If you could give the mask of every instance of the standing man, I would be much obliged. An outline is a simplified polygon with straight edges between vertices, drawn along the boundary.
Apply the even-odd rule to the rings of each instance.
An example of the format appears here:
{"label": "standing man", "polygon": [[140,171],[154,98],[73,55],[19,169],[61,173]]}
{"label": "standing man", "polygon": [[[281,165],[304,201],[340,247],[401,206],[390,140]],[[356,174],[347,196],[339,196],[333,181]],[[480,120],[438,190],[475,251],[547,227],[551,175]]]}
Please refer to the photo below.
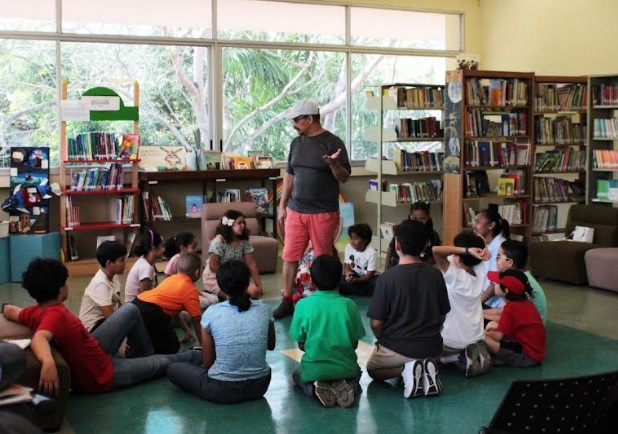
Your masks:
{"label": "standing man", "polygon": [[285,228],[285,240],[283,252],[283,270],[282,274],[283,298],[281,304],[273,313],[275,320],[292,314],[294,309],[292,297],[293,286],[299,262],[310,240],[315,252],[315,257],[325,254],[332,255],[335,233],[339,224],[339,184],[347,181],[352,171],[345,146],[341,139],[323,128],[321,124],[318,105],[312,100],[300,100],[290,111],[288,116],[299,134],[291,143],[278,213],[278,218]]}

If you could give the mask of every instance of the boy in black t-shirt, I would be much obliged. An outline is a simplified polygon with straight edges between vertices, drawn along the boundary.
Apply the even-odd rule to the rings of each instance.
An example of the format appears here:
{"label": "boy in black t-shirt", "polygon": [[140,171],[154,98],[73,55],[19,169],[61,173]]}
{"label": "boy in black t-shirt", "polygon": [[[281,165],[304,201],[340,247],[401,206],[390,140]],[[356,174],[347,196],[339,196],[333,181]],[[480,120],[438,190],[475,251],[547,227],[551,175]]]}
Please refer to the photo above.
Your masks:
{"label": "boy in black t-shirt", "polygon": [[439,356],[442,350],[442,339],[440,330],[450,307],[446,285],[440,271],[424,263],[419,256],[429,243],[428,233],[421,222],[408,220],[401,223],[395,230],[395,247],[400,259],[399,265],[386,271],[378,280],[367,315],[371,318],[370,325],[377,339],[376,347],[367,364],[368,373],[373,379],[381,381],[402,376],[404,384],[404,397],[411,398],[423,395],[428,396],[439,395],[442,389],[434,359]]}

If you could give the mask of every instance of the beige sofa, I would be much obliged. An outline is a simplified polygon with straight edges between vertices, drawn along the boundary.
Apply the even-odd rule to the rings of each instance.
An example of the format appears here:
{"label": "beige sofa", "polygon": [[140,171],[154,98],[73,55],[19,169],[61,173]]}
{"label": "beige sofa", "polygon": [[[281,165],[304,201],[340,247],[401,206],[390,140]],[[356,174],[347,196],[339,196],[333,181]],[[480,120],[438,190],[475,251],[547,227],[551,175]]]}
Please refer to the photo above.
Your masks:
{"label": "beige sofa", "polygon": [[238,210],[244,214],[246,218],[246,226],[250,232],[250,241],[255,250],[254,254],[258,269],[260,273],[275,273],[277,266],[278,250],[279,244],[277,240],[269,237],[261,236],[260,225],[257,216],[255,205],[251,202],[235,202],[233,203],[207,203],[203,205],[202,211],[201,234],[202,260],[203,258],[204,264],[208,257],[208,251],[210,243],[216,233],[216,229],[219,224],[222,217],[227,210],[232,209]]}

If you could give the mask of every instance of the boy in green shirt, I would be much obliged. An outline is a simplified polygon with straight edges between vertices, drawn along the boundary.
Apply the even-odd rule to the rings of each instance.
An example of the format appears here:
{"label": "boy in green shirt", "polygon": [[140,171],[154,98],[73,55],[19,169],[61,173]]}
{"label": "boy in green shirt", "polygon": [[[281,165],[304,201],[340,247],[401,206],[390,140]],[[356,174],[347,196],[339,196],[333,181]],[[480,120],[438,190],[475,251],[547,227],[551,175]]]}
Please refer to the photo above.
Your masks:
{"label": "boy in green shirt", "polygon": [[311,278],[318,290],[310,297],[302,299],[297,303],[289,333],[291,338],[298,342],[299,348],[305,352],[301,360],[301,367],[293,373],[294,383],[303,389],[305,395],[316,398],[326,407],[332,407],[336,404],[343,407],[351,407],[357,394],[362,391],[359,383],[361,372],[355,351],[359,340],[366,334],[356,304],[351,300],[340,295],[337,290],[342,273],[342,266],[338,259],[329,255],[320,255],[313,262],[310,269]]}

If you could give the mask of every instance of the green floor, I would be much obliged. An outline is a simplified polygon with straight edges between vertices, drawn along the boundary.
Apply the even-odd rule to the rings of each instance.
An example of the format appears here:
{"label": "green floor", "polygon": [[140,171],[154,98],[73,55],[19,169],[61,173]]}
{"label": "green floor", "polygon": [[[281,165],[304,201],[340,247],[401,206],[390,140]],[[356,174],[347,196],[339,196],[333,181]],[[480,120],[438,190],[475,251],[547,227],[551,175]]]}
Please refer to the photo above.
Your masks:
{"label": "green floor", "polygon": [[[362,379],[363,393],[352,409],[333,408],[325,409],[293,388],[290,375],[298,363],[281,352],[296,347],[287,336],[290,319],[277,322],[277,349],[267,355],[273,373],[273,379],[264,400],[231,406],[222,406],[199,400],[178,390],[165,379],[156,380],[124,391],[94,396],[74,396],[70,399],[67,420],[63,432],[88,433],[181,433],[185,432],[232,433],[320,433],[324,432],[365,433],[421,432],[426,433],[476,433],[480,425],[488,423],[512,380],[527,378],[550,378],[580,375],[616,369],[618,356],[618,294],[594,289],[542,282],[548,296],[549,313],[547,358],[543,367],[528,369],[496,368],[487,376],[468,379],[453,371],[445,370],[441,373],[445,392],[439,398],[404,400],[401,389],[373,383],[365,374]],[[23,289],[12,285],[0,285],[0,300],[26,305],[31,302]],[[87,279],[70,279],[71,292],[68,304],[73,313],[77,311]],[[264,283],[268,290],[267,299],[277,298],[280,275],[265,276]],[[368,299],[356,299],[364,317],[368,304]],[[369,334],[365,340],[370,345],[374,341],[365,317],[365,326]]]}

